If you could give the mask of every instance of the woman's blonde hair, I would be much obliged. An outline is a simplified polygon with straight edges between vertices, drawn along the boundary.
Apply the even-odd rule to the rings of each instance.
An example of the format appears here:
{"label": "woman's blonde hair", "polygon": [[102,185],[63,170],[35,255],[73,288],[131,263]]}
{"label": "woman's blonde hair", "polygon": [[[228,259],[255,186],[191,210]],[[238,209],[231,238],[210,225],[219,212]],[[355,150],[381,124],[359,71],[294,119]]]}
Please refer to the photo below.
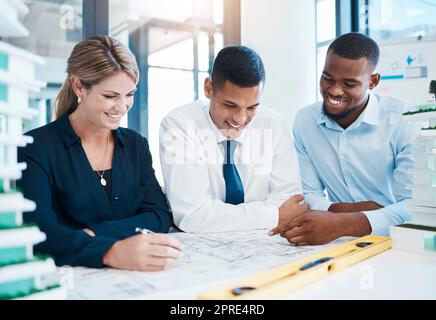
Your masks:
{"label": "woman's blonde hair", "polygon": [[56,118],[60,118],[63,114],[73,112],[78,107],[78,99],[71,85],[70,78],[73,75],[78,77],[85,88],[88,89],[97,84],[107,77],[117,72],[122,71],[126,72],[136,84],[139,79],[139,72],[136,60],[131,51],[115,38],[101,35],[103,36],[95,36],[80,42],[76,44],[68,60],[67,72],[68,76],[63,85],[56,99]]}

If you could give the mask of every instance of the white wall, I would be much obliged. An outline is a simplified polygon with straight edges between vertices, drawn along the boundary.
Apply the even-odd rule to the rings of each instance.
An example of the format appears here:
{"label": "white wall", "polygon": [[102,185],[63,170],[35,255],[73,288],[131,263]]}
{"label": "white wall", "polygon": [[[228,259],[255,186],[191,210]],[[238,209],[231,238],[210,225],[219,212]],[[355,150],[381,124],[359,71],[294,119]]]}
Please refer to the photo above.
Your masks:
{"label": "white wall", "polygon": [[290,128],[297,111],[300,107],[313,103],[316,99],[316,32],[315,1],[301,0],[241,0],[241,44],[251,47],[259,53],[263,60],[266,70],[266,85],[262,101],[267,106],[281,113],[285,118]]}
{"label": "white wall", "polygon": [[[400,99],[412,106],[426,103],[430,99],[429,88],[430,80],[436,80],[436,58],[436,40],[433,36],[433,38],[420,41],[413,39],[389,43],[390,42],[380,43],[381,56],[378,69],[382,76],[403,75],[404,79],[389,80],[387,79],[382,80],[375,91],[382,95],[392,96]],[[422,67],[427,69],[427,76],[418,78],[413,71]],[[408,65],[406,60],[409,56],[413,58],[413,62]]]}

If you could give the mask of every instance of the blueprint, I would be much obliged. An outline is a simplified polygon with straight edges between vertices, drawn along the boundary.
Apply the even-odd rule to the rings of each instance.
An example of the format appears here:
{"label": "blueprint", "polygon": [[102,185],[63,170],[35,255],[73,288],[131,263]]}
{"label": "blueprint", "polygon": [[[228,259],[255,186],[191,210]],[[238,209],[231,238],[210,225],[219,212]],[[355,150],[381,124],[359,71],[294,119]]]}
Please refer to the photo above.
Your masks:
{"label": "blueprint", "polygon": [[[172,233],[171,236],[181,241],[183,245],[183,257],[177,261],[168,270],[156,272],[141,272],[117,270],[108,268],[104,269],[74,268],[69,273],[67,288],[69,299],[147,299],[155,297],[187,299],[194,298],[198,293],[216,283],[224,283],[272,268],[287,263],[331,246],[340,244],[350,239],[340,239],[328,245],[318,246],[297,247],[289,244],[286,240],[278,236],[271,237],[267,235],[267,230],[203,234]],[[180,292],[179,296],[173,292]],[[197,288],[192,290],[188,288]]]}

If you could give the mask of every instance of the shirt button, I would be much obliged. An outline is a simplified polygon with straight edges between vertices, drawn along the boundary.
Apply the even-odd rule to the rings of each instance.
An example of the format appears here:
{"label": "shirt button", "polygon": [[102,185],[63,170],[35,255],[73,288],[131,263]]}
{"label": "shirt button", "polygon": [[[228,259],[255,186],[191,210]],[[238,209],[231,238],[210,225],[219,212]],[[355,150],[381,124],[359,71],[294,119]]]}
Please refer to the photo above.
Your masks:
{"label": "shirt button", "polygon": [[117,196],[115,196],[114,199],[117,200],[120,198]]}

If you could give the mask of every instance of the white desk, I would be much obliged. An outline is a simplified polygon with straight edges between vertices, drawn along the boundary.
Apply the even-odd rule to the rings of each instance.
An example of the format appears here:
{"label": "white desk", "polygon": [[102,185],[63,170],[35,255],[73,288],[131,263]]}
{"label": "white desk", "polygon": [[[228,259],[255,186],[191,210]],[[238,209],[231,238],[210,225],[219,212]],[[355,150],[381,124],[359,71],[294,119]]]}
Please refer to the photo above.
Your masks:
{"label": "white desk", "polygon": [[[428,256],[391,249],[387,251],[340,271],[334,273],[316,282],[306,286],[282,298],[291,300],[334,299],[340,299],[344,300],[357,299],[436,299],[436,258]],[[148,299],[195,299],[200,292],[226,283],[219,282],[206,285],[160,294],[150,295]]]}
{"label": "white desk", "polygon": [[336,273],[289,295],[287,299],[436,299],[436,258],[428,256],[394,249],[389,250]]}
{"label": "white desk", "polygon": [[[335,272],[324,278],[282,298],[284,299],[436,299],[436,257],[413,253],[394,249],[391,249],[340,271]],[[221,277],[211,276],[202,278],[195,286],[191,286],[189,280],[187,285],[178,290],[172,288],[154,293],[143,290],[144,286],[152,286],[157,282],[142,282],[142,278],[158,276],[159,281],[169,281],[177,283],[177,278],[190,277],[196,277],[188,263],[188,268],[175,268],[164,272],[158,275],[142,274],[135,278],[135,274],[125,271],[115,275],[116,278],[110,277],[111,271],[107,272],[103,270],[85,269],[87,282],[79,283],[76,287],[76,298],[89,293],[89,288],[97,288],[97,291],[93,290],[92,298],[101,298],[102,294],[101,290],[108,292],[115,292],[121,288],[131,293],[123,297],[135,299],[166,299],[170,300],[195,299],[199,293],[227,284],[236,278],[228,278],[227,273],[221,273]],[[286,245],[278,238],[264,244],[260,252],[268,251],[270,259],[274,259],[274,252],[280,252],[284,245]],[[215,265],[211,257],[210,263],[207,262],[209,258],[202,256],[191,257],[191,261],[197,261],[202,259],[202,267],[211,268]],[[212,248],[213,252],[225,250],[226,246],[220,249]],[[244,259],[240,261],[252,265],[251,260]],[[238,277],[247,277],[246,273],[239,272]],[[256,264],[257,251],[251,259]],[[243,247],[243,252],[253,250],[248,247]],[[242,246],[247,246],[247,243],[237,242]],[[232,247],[237,251],[242,248]],[[263,242],[271,240],[263,238]],[[190,238],[198,242],[196,238]],[[265,246],[271,249],[266,250]]]}

